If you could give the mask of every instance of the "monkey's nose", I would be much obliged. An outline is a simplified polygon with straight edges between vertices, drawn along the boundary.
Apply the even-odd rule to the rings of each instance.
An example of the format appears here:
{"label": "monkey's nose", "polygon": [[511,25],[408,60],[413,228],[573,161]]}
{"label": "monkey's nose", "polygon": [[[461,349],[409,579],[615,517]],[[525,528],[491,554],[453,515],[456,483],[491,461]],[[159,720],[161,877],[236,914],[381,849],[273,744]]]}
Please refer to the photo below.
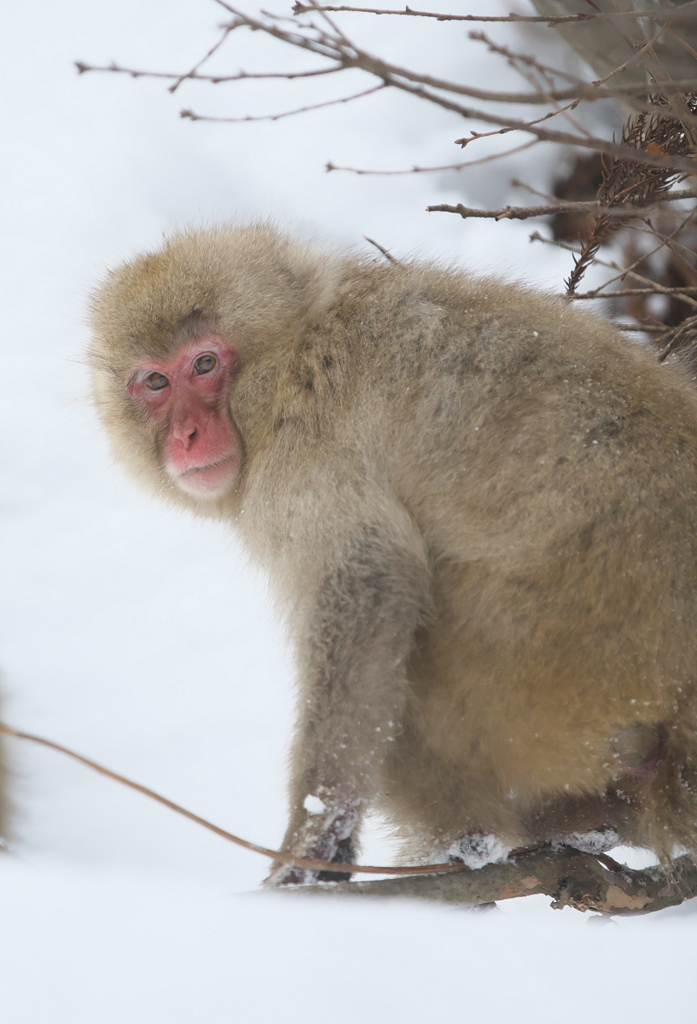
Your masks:
{"label": "monkey's nose", "polygon": [[186,450],[190,449],[198,433],[198,428],[196,424],[191,421],[186,421],[182,423],[174,423],[172,430],[172,436],[182,444]]}

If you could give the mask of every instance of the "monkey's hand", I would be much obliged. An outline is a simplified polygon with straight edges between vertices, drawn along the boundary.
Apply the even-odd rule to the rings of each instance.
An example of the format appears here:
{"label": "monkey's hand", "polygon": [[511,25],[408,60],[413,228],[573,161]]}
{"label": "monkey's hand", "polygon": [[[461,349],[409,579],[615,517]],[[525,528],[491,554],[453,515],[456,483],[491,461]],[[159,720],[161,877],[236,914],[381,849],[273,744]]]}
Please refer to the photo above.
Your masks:
{"label": "monkey's hand", "polygon": [[[319,796],[309,796],[304,800],[302,820],[289,829],[283,849],[304,858],[340,864],[354,862],[355,854],[353,835],[359,820],[359,802],[325,787],[320,787]],[[276,861],[263,885],[268,887],[309,884],[319,881],[348,881],[351,873],[313,870]]]}

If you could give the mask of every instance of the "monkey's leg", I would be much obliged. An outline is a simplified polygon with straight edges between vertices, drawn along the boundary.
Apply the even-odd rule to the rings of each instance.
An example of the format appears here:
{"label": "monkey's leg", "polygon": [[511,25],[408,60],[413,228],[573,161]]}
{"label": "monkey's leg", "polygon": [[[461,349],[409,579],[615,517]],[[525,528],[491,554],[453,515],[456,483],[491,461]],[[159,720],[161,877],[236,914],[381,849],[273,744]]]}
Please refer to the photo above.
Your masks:
{"label": "monkey's leg", "polygon": [[[398,510],[387,518],[387,527],[365,527],[342,546],[340,558],[334,554],[317,590],[311,597],[300,637],[301,713],[292,760],[291,819],[282,849],[296,855],[338,862],[353,857],[353,841],[364,807],[378,793],[385,754],[400,729],[407,688],[405,667],[415,635],[429,604],[429,573],[422,540],[404,513]],[[316,881],[317,872],[275,864],[267,883],[274,885]]]}
{"label": "monkey's leg", "polygon": [[[332,860],[333,863],[341,864],[356,863],[357,850],[353,836],[349,836],[346,840],[342,840],[338,843],[336,852]],[[349,881],[353,875],[349,872],[335,871],[324,870],[320,872],[318,876],[318,881]]]}

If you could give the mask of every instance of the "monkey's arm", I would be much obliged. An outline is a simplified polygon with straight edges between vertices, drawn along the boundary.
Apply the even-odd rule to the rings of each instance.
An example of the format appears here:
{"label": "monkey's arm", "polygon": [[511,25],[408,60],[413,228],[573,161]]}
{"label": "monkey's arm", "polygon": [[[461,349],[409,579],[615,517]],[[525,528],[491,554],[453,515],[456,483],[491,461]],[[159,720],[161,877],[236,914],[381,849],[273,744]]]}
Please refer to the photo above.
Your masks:
{"label": "monkey's arm", "polygon": [[[350,861],[353,856],[352,836],[360,820],[362,807],[377,794],[386,750],[400,729],[406,696],[406,665],[417,629],[428,612],[430,575],[423,539],[403,508],[382,505],[380,521],[355,529],[324,558],[320,582],[306,603],[298,638],[301,706],[294,750],[291,789],[291,817],[283,850],[316,859]],[[313,881],[317,873],[276,864],[268,880],[271,885]]]}

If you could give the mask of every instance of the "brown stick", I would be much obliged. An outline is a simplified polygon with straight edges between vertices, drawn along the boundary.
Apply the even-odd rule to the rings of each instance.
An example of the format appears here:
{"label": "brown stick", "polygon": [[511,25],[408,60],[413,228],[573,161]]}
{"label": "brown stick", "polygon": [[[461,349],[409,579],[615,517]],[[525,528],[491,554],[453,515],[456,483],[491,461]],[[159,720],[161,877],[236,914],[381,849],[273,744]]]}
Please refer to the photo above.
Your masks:
{"label": "brown stick", "polygon": [[364,169],[334,165],[331,161],[326,164],[325,168],[327,172],[338,171],[349,172],[357,175],[396,176],[425,173],[445,172],[450,171],[457,172],[466,168],[492,162],[533,147],[539,144],[539,140],[533,139],[514,147],[473,160],[453,164],[421,167],[415,164],[412,168],[393,170],[380,170]]}
{"label": "brown stick", "polygon": [[274,114],[262,115],[250,115],[238,117],[229,117],[200,115],[191,110],[186,109],[180,110],[180,117],[194,121],[204,121],[222,123],[239,123],[261,121],[274,121],[299,114],[345,103],[351,102],[382,90],[387,87],[384,83],[358,93]]}
{"label": "brown stick", "polygon": [[455,205],[441,204],[426,207],[427,212],[445,212],[457,214],[464,218],[483,218],[499,220],[508,219],[522,220],[563,213],[591,213],[597,215],[610,216],[617,219],[630,219],[640,217],[659,203],[676,198],[696,198],[692,191],[684,190],[684,194],[674,196],[670,193],[657,199],[655,203],[648,206],[634,206],[630,204],[613,207],[605,207],[594,201],[557,202],[535,207],[519,207],[509,206],[499,209],[486,209],[470,208],[460,204]]}
{"label": "brown stick", "polygon": [[660,287],[634,288],[619,289],[607,292],[596,290],[584,293],[574,293],[571,297],[575,300],[597,299],[601,298],[604,299],[650,295],[675,295],[679,296],[683,294],[691,295],[697,293],[697,286]]}
{"label": "brown stick", "polygon": [[[655,252],[663,248],[664,243],[660,242],[656,247],[647,253],[643,253],[628,267],[620,267],[615,261],[606,261],[596,255],[593,260],[596,265],[607,267],[618,272],[615,276],[606,281],[597,289],[598,293],[615,281],[630,277],[646,285],[659,294],[670,294],[670,288],[662,285],[639,273],[635,268]],[[530,234],[530,242],[536,241],[579,255],[581,250],[562,241],[544,237],[537,230]],[[656,333],[663,333],[666,329],[664,324],[659,327],[653,327],[642,325],[637,330]],[[681,297],[683,301],[697,308],[697,300],[693,299],[687,294],[685,289],[681,289]],[[566,297],[573,300],[575,296],[567,293]],[[629,329],[624,325],[618,324],[619,329]],[[612,292],[608,292],[606,297],[611,297]]]}
{"label": "brown stick", "polygon": [[667,871],[657,867],[642,871],[629,869],[605,857],[600,858],[565,847],[537,850],[514,857],[505,862],[487,865],[479,869],[445,876],[320,884],[300,887],[295,891],[362,896],[404,896],[472,906],[525,896],[543,894],[553,898],[552,908],[559,909],[569,906],[581,911],[593,911],[609,915],[634,915],[648,913],[678,905],[697,895],[697,865],[690,857],[684,856],[675,861]]}
{"label": "brown stick", "polygon": [[[363,8],[344,5],[338,6],[304,4],[299,0],[293,6],[293,14],[298,15],[319,12],[341,12],[429,18],[441,22],[484,22],[544,24],[554,26],[561,24],[585,22],[607,19],[610,15],[606,12],[584,13],[563,16],[521,15],[514,13],[502,16],[460,15],[421,11],[406,7],[402,10],[391,10],[372,8]],[[643,18],[660,19],[675,16],[676,10],[672,7],[658,8],[652,12],[644,11],[613,12],[612,18],[625,17],[632,19]],[[681,13],[685,6],[690,7],[689,3],[677,10]]]}
{"label": "brown stick", "polygon": [[[632,82],[619,84],[609,89],[604,89],[595,83],[573,78],[577,83],[574,87],[563,90],[537,90],[533,92],[504,92],[480,89],[415,73],[405,69],[398,69],[399,74],[411,80],[425,83],[434,88],[487,101],[528,105],[541,105],[554,100],[562,101],[575,99],[594,101],[599,99],[638,95],[667,95],[688,91],[694,87],[694,79],[683,79],[651,86]],[[188,73],[157,71],[121,65],[115,62],[105,65],[89,64],[82,61],[74,61],[78,74],[101,73],[124,75],[135,79],[142,78],[173,80],[178,83],[188,80],[206,82],[216,85],[251,80],[285,79],[292,80],[337,74],[354,65],[339,55],[310,47],[304,47],[336,62],[332,67],[293,72],[250,72],[241,70],[233,74],[203,74],[193,70]],[[292,45],[299,46],[302,44],[273,34]]]}
{"label": "brown stick", "polygon": [[364,235],[364,239],[380,251],[388,261],[397,265],[400,265],[400,261],[395,257],[384,247],[376,241],[368,236]]}
{"label": "brown stick", "polygon": [[[45,738],[14,729],[0,721],[0,733],[35,743],[64,754],[103,775],[144,795],[235,844],[287,864],[309,869],[337,871],[337,863],[298,857],[248,841],[217,826],[147,787],[113,771],[67,747]],[[341,864],[342,871],[354,873],[401,875],[445,873],[467,870],[460,862],[424,865],[404,866],[376,866],[348,864]]]}

